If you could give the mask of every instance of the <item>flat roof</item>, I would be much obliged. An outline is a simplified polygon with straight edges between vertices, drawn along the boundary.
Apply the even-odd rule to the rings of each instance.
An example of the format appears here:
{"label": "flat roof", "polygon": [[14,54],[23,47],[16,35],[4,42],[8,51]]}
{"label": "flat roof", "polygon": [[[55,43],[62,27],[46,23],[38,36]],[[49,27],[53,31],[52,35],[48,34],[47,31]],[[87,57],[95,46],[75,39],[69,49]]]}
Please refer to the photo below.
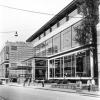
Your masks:
{"label": "flat roof", "polygon": [[58,21],[64,17],[65,15],[70,13],[72,11],[70,10],[76,7],[76,3],[74,3],[78,0],[74,0],[69,4],[57,14],[50,20],[38,30],[30,37],[25,41],[27,42],[31,42],[37,37],[41,34],[48,29]]}

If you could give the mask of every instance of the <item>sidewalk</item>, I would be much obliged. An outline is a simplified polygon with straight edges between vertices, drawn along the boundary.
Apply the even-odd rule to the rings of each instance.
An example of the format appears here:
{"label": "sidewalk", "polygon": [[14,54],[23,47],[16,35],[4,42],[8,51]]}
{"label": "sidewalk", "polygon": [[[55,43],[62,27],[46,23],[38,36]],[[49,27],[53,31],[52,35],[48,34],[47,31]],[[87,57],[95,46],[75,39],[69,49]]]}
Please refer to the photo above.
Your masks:
{"label": "sidewalk", "polygon": [[88,92],[87,90],[75,91],[77,90],[68,89],[54,88],[52,88],[50,84],[45,84],[44,88],[43,86],[42,88],[42,84],[31,84],[29,87],[26,83],[26,86],[23,86],[23,84],[11,83],[10,83],[6,85],[12,86],[23,87],[28,88],[32,88],[44,90],[56,91],[63,92],[71,93],[75,93],[87,96],[96,96],[100,97],[100,91],[92,91]]}

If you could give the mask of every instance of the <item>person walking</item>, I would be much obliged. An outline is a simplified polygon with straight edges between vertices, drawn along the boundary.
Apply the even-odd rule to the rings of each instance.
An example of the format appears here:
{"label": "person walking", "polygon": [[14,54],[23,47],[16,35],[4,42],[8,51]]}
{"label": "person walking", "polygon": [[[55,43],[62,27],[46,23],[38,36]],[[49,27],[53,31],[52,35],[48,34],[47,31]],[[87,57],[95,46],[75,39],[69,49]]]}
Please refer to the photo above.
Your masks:
{"label": "person walking", "polygon": [[90,78],[87,82],[88,89],[89,93],[91,89],[91,83]]}
{"label": "person walking", "polygon": [[28,80],[29,79],[25,78],[23,86],[25,86],[25,85]]}
{"label": "person walking", "polygon": [[92,91],[95,91],[95,81],[92,77],[91,84]]}
{"label": "person walking", "polygon": [[44,78],[42,81],[42,87],[44,87]]}
{"label": "person walking", "polygon": [[31,78],[29,78],[29,81],[28,86],[30,86],[31,80]]}

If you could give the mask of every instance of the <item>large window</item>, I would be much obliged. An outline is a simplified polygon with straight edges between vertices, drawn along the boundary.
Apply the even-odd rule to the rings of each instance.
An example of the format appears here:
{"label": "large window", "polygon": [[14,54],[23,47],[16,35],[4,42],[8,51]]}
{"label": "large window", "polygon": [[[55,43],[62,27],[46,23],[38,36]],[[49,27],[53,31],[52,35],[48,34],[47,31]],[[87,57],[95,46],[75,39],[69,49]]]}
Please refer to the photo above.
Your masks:
{"label": "large window", "polygon": [[81,26],[80,25],[81,21],[79,21],[79,22],[73,25],[72,28],[72,47],[80,46],[79,45],[79,44],[80,43],[76,42],[75,37],[76,36],[75,27]]}
{"label": "large window", "polygon": [[44,42],[40,44],[40,53],[41,57],[47,56],[46,55],[46,46],[45,42]]}
{"label": "large window", "polygon": [[60,52],[60,34],[58,34],[54,36],[53,39],[53,52],[54,54]]}
{"label": "large window", "polygon": [[91,75],[90,59],[90,50],[85,50],[87,51],[83,51],[70,55],[69,55],[62,57],[56,58],[49,61],[50,74],[50,78],[59,78],[57,77],[61,78],[74,77],[90,77]]}
{"label": "large window", "polygon": [[46,41],[46,54],[47,56],[52,54],[52,38],[50,38],[50,39]]}
{"label": "large window", "polygon": [[71,70],[72,72],[71,66],[72,68],[71,62],[72,64],[71,60],[71,56],[65,56],[64,59],[64,73],[65,77],[70,77],[71,75]]}
{"label": "large window", "polygon": [[61,50],[64,51],[62,50],[66,50],[70,48],[71,48],[71,28],[72,27],[68,28],[61,32]]}
{"label": "large window", "polygon": [[39,45],[35,47],[35,56],[38,56],[39,58],[40,54],[40,45]]}

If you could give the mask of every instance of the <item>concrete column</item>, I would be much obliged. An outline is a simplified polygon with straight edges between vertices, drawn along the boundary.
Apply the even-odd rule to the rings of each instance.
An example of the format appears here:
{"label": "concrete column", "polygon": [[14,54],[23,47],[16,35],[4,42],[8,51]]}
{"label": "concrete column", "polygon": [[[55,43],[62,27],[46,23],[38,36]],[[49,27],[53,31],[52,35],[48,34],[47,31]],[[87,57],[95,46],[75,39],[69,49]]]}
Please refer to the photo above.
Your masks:
{"label": "concrete column", "polygon": [[35,59],[33,57],[32,62],[32,83],[35,79]]}
{"label": "concrete column", "polygon": [[90,67],[91,71],[91,77],[94,77],[94,72],[93,59],[93,52],[90,51],[90,63],[91,69]]}
{"label": "concrete column", "polygon": [[98,61],[98,86],[100,91],[100,21],[99,24],[97,26],[97,49]]}
{"label": "concrete column", "polygon": [[49,67],[49,60],[47,60],[48,62],[48,80],[49,78],[49,72],[50,74]]}

